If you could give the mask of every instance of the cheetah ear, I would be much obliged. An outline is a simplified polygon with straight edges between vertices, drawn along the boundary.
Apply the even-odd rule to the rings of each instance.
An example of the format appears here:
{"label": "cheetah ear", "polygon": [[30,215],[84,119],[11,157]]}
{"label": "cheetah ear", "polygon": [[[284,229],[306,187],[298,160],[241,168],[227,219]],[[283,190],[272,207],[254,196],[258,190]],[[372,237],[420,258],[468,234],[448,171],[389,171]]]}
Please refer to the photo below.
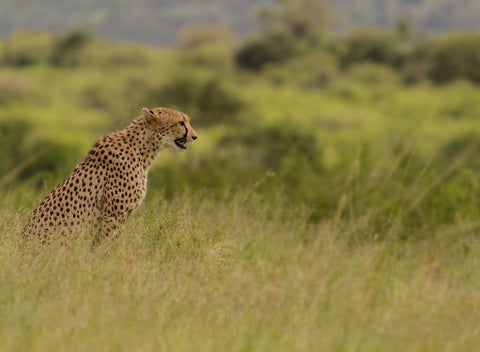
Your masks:
{"label": "cheetah ear", "polygon": [[142,114],[145,118],[148,123],[150,123],[154,121],[156,117],[155,116],[155,112],[153,110],[146,108],[142,108]]}

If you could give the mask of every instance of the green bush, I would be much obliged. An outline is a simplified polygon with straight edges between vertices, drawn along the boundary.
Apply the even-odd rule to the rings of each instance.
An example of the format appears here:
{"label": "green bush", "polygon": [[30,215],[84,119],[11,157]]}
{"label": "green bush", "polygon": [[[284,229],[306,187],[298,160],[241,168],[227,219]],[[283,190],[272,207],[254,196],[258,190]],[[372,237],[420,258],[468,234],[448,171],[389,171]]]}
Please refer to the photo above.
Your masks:
{"label": "green bush", "polygon": [[52,37],[48,34],[40,32],[30,31],[21,31],[16,33],[10,38],[4,41],[3,46],[4,46],[3,63],[9,66],[20,67],[32,65],[47,62],[48,58],[52,49]]}
{"label": "green bush", "polygon": [[344,67],[349,66],[355,63],[364,62],[372,62],[386,64],[397,68],[402,66],[406,61],[409,55],[409,49],[393,32],[389,32],[377,30],[361,30],[348,35],[334,45],[334,49],[339,56],[340,62]]}
{"label": "green bush", "polygon": [[231,69],[233,65],[232,49],[228,46],[221,43],[212,43],[210,44],[205,44],[199,47],[195,47],[188,50],[184,50],[179,53],[180,61],[183,63],[210,68],[217,70],[222,69]]}
{"label": "green bush", "polygon": [[261,70],[265,65],[273,63],[280,63],[285,61],[292,57],[296,54],[296,47],[294,39],[288,35],[279,33],[275,34],[271,34],[249,41],[242,47],[238,51],[235,56],[235,60],[238,66],[237,67],[254,70]]}
{"label": "green bush", "polygon": [[3,143],[0,143],[0,158],[2,161],[0,164],[0,176],[4,175],[15,167],[17,162],[23,158],[25,153],[22,151],[23,144],[19,144],[19,141],[25,141],[30,130],[30,125],[24,121],[18,120],[11,120],[9,121],[0,121],[0,139]]}
{"label": "green bush", "polygon": [[269,67],[265,72],[267,76],[276,84],[289,84],[294,83],[306,89],[323,89],[327,88],[338,78],[339,74],[336,58],[331,55],[320,53],[315,53],[295,58],[284,65],[277,65]]}
{"label": "green bush", "polygon": [[255,123],[226,128],[222,135],[215,143],[214,152],[195,156],[160,167],[155,167],[149,179],[150,183],[157,184],[169,196],[182,189],[186,188],[190,190],[208,189],[210,193],[220,196],[227,190],[256,186],[258,192],[267,200],[283,194],[296,201],[301,202],[314,199],[332,199],[320,196],[324,189],[318,187],[319,177],[324,174],[321,163],[322,157],[322,151],[315,137],[311,132],[292,123],[286,121],[277,125],[267,126]]}
{"label": "green bush", "polygon": [[28,179],[36,181],[37,186],[42,186],[45,178],[52,178],[57,181],[59,181],[70,174],[76,165],[81,159],[83,157],[76,147],[73,146],[51,141],[37,141],[32,149],[33,150],[28,150],[24,158],[35,153],[38,153],[38,157],[31,163],[25,166],[25,167],[19,175],[19,180],[26,180]]}
{"label": "green bush", "polygon": [[480,84],[480,34],[476,33],[463,33],[448,36],[440,39],[433,43],[430,54],[428,59],[429,63],[428,77],[437,83],[444,83],[459,79],[467,79]]}
{"label": "green bush", "polygon": [[144,99],[145,101],[141,106],[157,106],[161,101],[161,105],[176,108],[180,110],[184,110],[186,112],[195,110],[195,102],[198,101],[199,92],[201,83],[195,79],[187,76],[182,76],[174,79],[161,86],[153,88],[147,91]]}
{"label": "green bush", "polygon": [[197,103],[197,112],[200,125],[212,125],[218,123],[226,122],[227,123],[236,122],[238,114],[243,108],[243,103],[231,92],[224,88],[221,82],[217,80],[210,80],[205,82],[201,88]]}
{"label": "green bush", "polygon": [[31,139],[31,127],[27,122],[20,120],[10,120],[0,122],[0,155],[0,185],[15,183],[19,183],[28,179],[34,178],[37,182],[38,186],[42,186],[42,179],[56,175],[64,175],[73,169],[76,161],[75,158],[78,154],[75,147],[50,141],[36,140]]}
{"label": "green bush", "polygon": [[124,44],[115,45],[110,48],[105,48],[100,44],[96,45],[93,45],[87,48],[86,53],[86,61],[93,62],[97,61],[100,65],[108,67],[116,66],[127,67],[143,67],[148,64],[148,53],[146,49],[140,45]]}
{"label": "green bush", "polygon": [[398,84],[398,77],[395,71],[388,66],[376,64],[368,63],[362,63],[351,66],[348,71],[348,77],[358,82],[371,86],[392,86]]}
{"label": "green bush", "polygon": [[450,95],[449,99],[445,99],[442,103],[440,108],[438,111],[438,116],[442,118],[461,120],[470,120],[475,124],[478,120],[478,111],[480,111],[480,99],[478,99],[478,91],[473,83],[469,81],[459,81],[450,85],[449,90],[456,93]]}
{"label": "green bush", "polygon": [[402,75],[403,83],[413,85],[418,84],[427,78],[427,73],[429,65],[430,55],[432,48],[432,42],[428,40],[416,44],[413,48],[411,54],[408,59],[401,71]]}
{"label": "green bush", "polygon": [[245,146],[246,155],[244,160],[251,162],[251,166],[258,165],[264,170],[280,171],[284,158],[291,155],[303,155],[307,160],[313,164],[317,164],[321,157],[321,153],[316,141],[315,136],[309,132],[297,127],[287,121],[271,126],[246,126],[241,130],[236,130],[235,135],[228,134],[219,142],[223,146],[227,146],[231,144],[236,144]]}
{"label": "green bush", "polygon": [[178,52],[181,62],[218,69],[223,68],[231,68],[233,62],[232,51],[232,44],[234,36],[229,28],[221,26],[212,26],[204,25],[202,26],[196,26],[188,27],[181,31],[179,37],[177,45],[179,49]]}
{"label": "green bush", "polygon": [[80,55],[82,51],[93,39],[93,35],[89,32],[85,30],[74,30],[66,35],[57,39],[53,48],[50,59],[50,63],[55,66],[68,67],[75,67],[80,63],[81,59]]}
{"label": "green bush", "polygon": [[143,101],[143,106],[157,106],[160,101],[162,105],[176,108],[190,114],[195,117],[195,124],[198,126],[209,126],[222,123],[235,123],[244,107],[243,102],[220,81],[214,78],[202,79],[197,79],[185,76],[176,78],[162,86],[149,91]]}

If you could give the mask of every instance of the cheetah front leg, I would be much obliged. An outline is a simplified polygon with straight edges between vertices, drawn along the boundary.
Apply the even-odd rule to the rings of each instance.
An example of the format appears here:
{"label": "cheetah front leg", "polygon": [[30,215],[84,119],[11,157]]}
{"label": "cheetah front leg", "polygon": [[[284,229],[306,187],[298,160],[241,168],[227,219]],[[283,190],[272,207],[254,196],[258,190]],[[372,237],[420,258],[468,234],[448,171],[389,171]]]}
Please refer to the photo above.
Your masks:
{"label": "cheetah front leg", "polygon": [[145,179],[140,179],[140,181],[136,183],[137,189],[132,189],[129,185],[127,190],[117,189],[115,180],[111,180],[104,189],[102,197],[97,205],[97,209],[99,210],[98,223],[98,231],[94,240],[94,243],[98,243],[107,237],[112,238],[117,236],[119,228],[124,224],[134,209],[136,209],[141,202],[146,192]]}
{"label": "cheetah front leg", "polygon": [[103,208],[98,221],[98,230],[94,239],[93,243],[94,245],[98,244],[103,240],[107,238],[117,238],[119,228],[123,225],[128,218],[132,210],[123,210],[115,209],[118,207],[112,206],[107,206]]}

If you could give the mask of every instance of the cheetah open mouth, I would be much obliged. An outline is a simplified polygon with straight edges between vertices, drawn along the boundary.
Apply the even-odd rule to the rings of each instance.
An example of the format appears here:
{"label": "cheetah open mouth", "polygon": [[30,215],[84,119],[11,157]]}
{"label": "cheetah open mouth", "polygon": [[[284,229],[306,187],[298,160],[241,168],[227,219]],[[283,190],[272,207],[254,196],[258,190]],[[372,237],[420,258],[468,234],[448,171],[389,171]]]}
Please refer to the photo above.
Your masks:
{"label": "cheetah open mouth", "polygon": [[179,148],[182,149],[186,150],[188,148],[185,145],[185,140],[182,138],[174,140],[175,145]]}
{"label": "cheetah open mouth", "polygon": [[187,127],[185,125],[183,126],[185,129],[185,133],[183,136],[183,137],[175,139],[174,142],[177,147],[181,149],[186,150],[187,149],[185,144],[186,144],[187,139],[188,131]]}

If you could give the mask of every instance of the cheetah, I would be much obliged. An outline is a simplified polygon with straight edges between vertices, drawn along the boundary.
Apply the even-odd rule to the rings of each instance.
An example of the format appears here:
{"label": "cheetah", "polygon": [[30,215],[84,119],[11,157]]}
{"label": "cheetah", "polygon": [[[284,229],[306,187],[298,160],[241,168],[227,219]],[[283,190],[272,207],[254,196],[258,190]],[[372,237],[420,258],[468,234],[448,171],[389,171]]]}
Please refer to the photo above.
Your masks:
{"label": "cheetah", "polygon": [[22,238],[38,238],[42,245],[50,243],[55,236],[60,234],[62,238],[87,230],[95,232],[94,243],[113,233],[141,203],[146,194],[147,176],[149,170],[160,151],[168,146],[182,152],[197,139],[197,134],[191,126],[189,116],[182,112],[167,108],[161,107],[152,109],[143,108],[141,115],[132,122],[123,130],[105,136],[94,145],[82,162],[77,165],[69,177],[53,189],[33,212],[32,216],[22,232]]}

